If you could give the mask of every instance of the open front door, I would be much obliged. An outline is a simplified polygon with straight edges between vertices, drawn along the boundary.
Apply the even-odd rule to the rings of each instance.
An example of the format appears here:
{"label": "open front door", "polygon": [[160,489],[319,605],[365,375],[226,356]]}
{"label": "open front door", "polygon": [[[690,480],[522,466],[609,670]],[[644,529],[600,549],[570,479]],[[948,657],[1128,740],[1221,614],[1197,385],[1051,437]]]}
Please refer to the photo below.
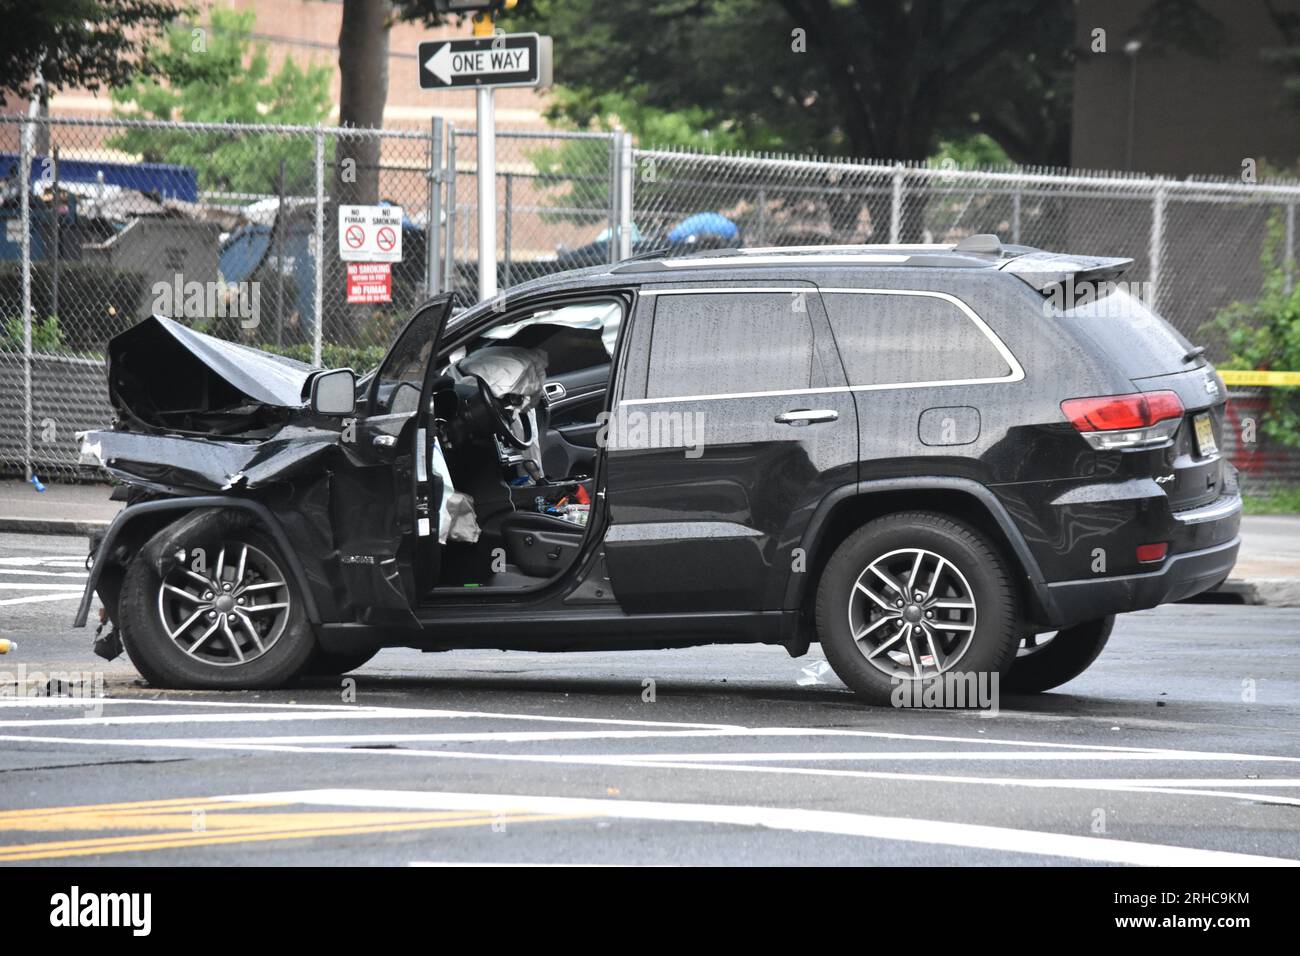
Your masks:
{"label": "open front door", "polygon": [[420,593],[437,577],[439,565],[438,517],[443,491],[441,480],[432,467],[431,390],[437,345],[450,312],[451,297],[443,294],[419,307],[368,384],[353,446],[360,467],[336,475],[335,527],[340,533],[343,575],[362,617],[368,623],[418,626],[413,613]]}

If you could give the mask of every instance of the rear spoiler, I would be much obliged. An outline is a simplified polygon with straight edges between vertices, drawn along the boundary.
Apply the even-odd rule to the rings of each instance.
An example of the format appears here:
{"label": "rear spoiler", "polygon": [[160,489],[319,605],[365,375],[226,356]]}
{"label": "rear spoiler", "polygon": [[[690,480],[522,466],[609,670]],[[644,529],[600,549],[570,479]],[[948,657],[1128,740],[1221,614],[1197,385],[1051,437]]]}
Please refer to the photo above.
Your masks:
{"label": "rear spoiler", "polygon": [[1130,258],[1112,258],[1070,255],[1037,251],[1033,251],[1009,259],[1000,269],[1016,276],[1039,292],[1045,292],[1056,286],[1077,284],[1083,282],[1096,283],[1115,279],[1133,265],[1134,260]]}

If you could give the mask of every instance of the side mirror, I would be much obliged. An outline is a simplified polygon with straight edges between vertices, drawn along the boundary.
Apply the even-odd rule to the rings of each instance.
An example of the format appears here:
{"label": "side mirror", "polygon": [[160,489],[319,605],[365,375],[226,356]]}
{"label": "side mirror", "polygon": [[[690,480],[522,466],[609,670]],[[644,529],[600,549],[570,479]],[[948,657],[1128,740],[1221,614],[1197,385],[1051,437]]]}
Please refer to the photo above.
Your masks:
{"label": "side mirror", "polygon": [[331,416],[344,416],[352,414],[355,409],[356,378],[352,369],[340,369],[320,373],[312,381],[310,399],[312,411],[317,414]]}

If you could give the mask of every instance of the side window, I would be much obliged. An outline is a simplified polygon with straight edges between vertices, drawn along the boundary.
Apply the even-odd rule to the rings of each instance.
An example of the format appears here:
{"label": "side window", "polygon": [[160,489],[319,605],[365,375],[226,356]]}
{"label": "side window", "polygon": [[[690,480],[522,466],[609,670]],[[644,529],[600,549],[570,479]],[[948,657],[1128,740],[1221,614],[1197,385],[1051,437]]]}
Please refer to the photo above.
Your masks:
{"label": "side window", "polygon": [[804,298],[790,293],[725,292],[657,296],[646,394],[649,399],[693,395],[807,389],[811,383],[814,340],[811,321]]}
{"label": "side window", "polygon": [[850,385],[857,386],[1004,378],[1012,373],[1006,360],[983,330],[954,302],[930,295],[869,293],[861,294],[823,292],[822,297]]}
{"label": "side window", "polygon": [[427,308],[408,325],[376,374],[375,386],[376,410],[378,414],[411,413],[417,409],[437,325],[437,310]]}

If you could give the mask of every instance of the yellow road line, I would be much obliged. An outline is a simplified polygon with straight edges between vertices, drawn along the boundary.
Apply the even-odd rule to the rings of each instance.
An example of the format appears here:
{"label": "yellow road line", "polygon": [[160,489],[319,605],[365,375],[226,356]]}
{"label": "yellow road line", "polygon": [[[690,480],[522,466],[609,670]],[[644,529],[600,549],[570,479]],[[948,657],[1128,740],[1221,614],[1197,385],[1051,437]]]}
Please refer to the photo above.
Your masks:
{"label": "yellow road line", "polygon": [[[201,811],[185,813],[85,813],[47,818],[34,818],[15,826],[0,828],[0,833],[18,831],[26,832],[81,831],[89,832],[131,830],[183,832],[195,831],[195,819],[203,820],[198,830],[280,829],[296,826],[343,826],[387,820],[402,821],[415,819],[460,818],[471,814],[461,811],[363,811],[334,812],[318,810],[272,813],[230,813]],[[0,854],[6,848],[0,844]]]}
{"label": "yellow road line", "polygon": [[[232,802],[205,798],[165,801],[148,801],[137,803],[109,804],[22,810],[0,812],[0,831],[12,829],[28,829],[24,824],[37,820],[57,821],[66,818],[76,818],[91,813],[113,814],[127,817],[173,810],[179,811],[241,809],[287,806],[283,801]],[[50,825],[39,825],[29,829],[46,829]]]}
{"label": "yellow road line", "polygon": [[91,841],[71,841],[60,844],[37,844],[0,847],[0,862],[15,862],[127,852],[143,852],[190,847],[324,837],[490,825],[497,823],[560,821],[588,818],[592,814],[519,814],[515,815],[493,815],[464,819],[381,824],[307,830],[289,830],[280,832],[257,829],[244,833],[179,833],[171,836],[106,838],[119,842],[109,843],[105,840]]}
{"label": "yellow road line", "polygon": [[[131,810],[198,805],[207,806],[223,806],[232,805],[225,801],[204,797],[191,797],[88,805],[77,805],[48,808],[30,808],[4,811],[0,811],[0,828],[8,818],[35,815],[41,816],[89,811]],[[261,805],[277,805],[270,803],[266,803]]]}

